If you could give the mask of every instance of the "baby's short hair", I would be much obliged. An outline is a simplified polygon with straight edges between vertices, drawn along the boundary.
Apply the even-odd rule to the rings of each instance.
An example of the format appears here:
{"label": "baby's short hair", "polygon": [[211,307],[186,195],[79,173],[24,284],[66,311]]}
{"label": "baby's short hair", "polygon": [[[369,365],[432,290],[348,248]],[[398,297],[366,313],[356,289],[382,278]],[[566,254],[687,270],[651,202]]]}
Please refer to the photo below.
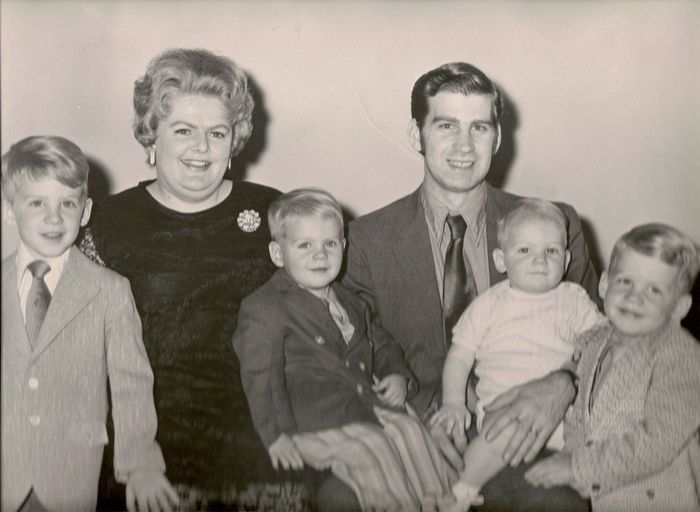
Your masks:
{"label": "baby's short hair", "polygon": [[691,238],[679,230],[671,226],[659,223],[650,223],[635,227],[620,237],[615,244],[611,253],[609,265],[610,270],[614,269],[621,253],[626,250],[631,250],[647,256],[656,258],[667,264],[678,268],[678,276],[677,281],[683,294],[691,289],[700,269],[700,261],[698,247]]}
{"label": "baby's short hair", "polygon": [[286,233],[285,226],[286,219],[293,216],[304,216],[319,215],[326,218],[333,218],[337,220],[342,231],[344,226],[342,209],[337,201],[329,192],[317,187],[308,187],[293,190],[278,197],[270,206],[268,210],[268,221],[272,238],[275,242],[283,239]]}
{"label": "baby's short hair", "polygon": [[562,211],[554,204],[548,201],[537,198],[524,198],[517,201],[515,206],[499,219],[497,227],[497,239],[499,247],[503,248],[507,238],[508,230],[517,222],[528,219],[539,219],[552,221],[559,225],[566,246],[567,242],[568,220]]}
{"label": "baby's short hair", "polygon": [[86,157],[77,145],[65,138],[58,136],[32,136],[23,139],[14,144],[2,157],[2,195],[11,204],[14,200],[15,194],[23,179],[36,181],[49,177],[57,180],[64,185],[73,188],[83,187],[83,194],[87,194],[87,185],[89,169],[89,165]]}

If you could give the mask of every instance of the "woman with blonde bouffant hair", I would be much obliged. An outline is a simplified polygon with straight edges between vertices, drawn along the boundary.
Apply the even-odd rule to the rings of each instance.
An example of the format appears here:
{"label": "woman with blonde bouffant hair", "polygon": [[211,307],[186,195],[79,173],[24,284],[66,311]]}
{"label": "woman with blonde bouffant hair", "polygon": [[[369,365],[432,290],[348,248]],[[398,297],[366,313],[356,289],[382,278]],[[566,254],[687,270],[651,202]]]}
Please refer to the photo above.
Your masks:
{"label": "woman with blonde bouffant hair", "polygon": [[110,197],[97,207],[82,246],[88,255],[129,278],[143,326],[143,338],[155,376],[155,400],[158,417],[158,437],[172,482],[178,485],[184,507],[210,502],[243,508],[259,507],[263,501],[280,510],[303,508],[303,487],[289,481],[281,494],[279,481],[289,479],[272,471],[266,451],[255,433],[240,379],[239,366],[231,341],[241,300],[267,280],[273,272],[267,249],[270,237],[267,221],[267,207],[280,193],[273,188],[227,179],[227,170],[249,140],[254,102],[244,73],[229,59],[201,49],[170,49],[154,58],[134,87],[134,135],[145,150],[148,164],[155,169],[156,177]]}

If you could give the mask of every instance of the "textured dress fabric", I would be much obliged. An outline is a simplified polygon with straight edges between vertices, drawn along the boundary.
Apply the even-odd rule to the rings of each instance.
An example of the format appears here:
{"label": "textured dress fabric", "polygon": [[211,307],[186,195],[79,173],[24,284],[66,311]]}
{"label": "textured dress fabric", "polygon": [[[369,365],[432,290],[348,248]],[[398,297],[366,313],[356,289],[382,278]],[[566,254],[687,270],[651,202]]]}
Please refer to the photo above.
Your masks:
{"label": "textured dress fabric", "polygon": [[260,497],[259,483],[285,480],[272,470],[266,450],[255,432],[241,382],[239,363],[232,345],[239,307],[243,298],[265,282],[275,270],[268,256],[269,230],[267,223],[267,207],[280,193],[274,189],[249,183],[235,183],[230,195],[221,203],[202,212],[182,213],[168,209],[156,201],[146,189],[149,181],[111,197],[97,208],[83,244],[85,252],[114,270],[129,278],[143,326],[143,337],[155,378],[155,402],[158,415],[158,439],[164,454],[168,476],[172,482],[208,491],[228,493],[228,498],[219,496],[218,501],[238,500],[237,494]]}

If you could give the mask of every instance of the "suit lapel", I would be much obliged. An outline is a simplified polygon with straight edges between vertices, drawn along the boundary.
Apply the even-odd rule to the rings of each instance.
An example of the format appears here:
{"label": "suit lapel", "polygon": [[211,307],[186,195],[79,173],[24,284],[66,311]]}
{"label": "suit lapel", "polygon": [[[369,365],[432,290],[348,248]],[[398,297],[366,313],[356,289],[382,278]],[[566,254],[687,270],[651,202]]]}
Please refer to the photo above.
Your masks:
{"label": "suit lapel", "polygon": [[354,332],[352,338],[349,343],[345,344],[347,348],[356,343],[358,339],[366,334],[367,329],[366,320],[362,313],[358,299],[338,283],[333,283],[333,289],[340,303],[347,313],[349,321],[354,326]]}
{"label": "suit lapel", "polygon": [[100,289],[98,271],[78,249],[73,246],[67,260],[53,296],[37,341],[37,347],[34,353],[34,357],[38,357],[66,326],[70,322],[77,316],[79,312],[87,306]]}
{"label": "suit lapel", "polygon": [[399,295],[404,296],[418,290],[422,296],[427,296],[425,300],[419,301],[422,305],[420,311],[410,311],[405,314],[415,314],[422,318],[431,332],[435,333],[435,339],[443,341],[441,345],[445,346],[442,303],[437,282],[435,265],[425,213],[420,200],[420,188],[409,196],[405,213],[397,216],[395,227],[396,241],[393,248],[393,261],[387,263],[397,269],[396,273],[402,277],[395,285],[401,291]]}
{"label": "suit lapel", "polygon": [[16,344],[23,351],[27,353],[31,353],[31,348],[21,310],[19,295],[17,288],[17,279],[15,259],[16,253],[14,253],[3,262],[2,275],[2,312],[3,332],[8,334],[7,339],[2,340],[2,344],[9,343]]}
{"label": "suit lapel", "polygon": [[283,269],[279,269],[273,278],[276,282],[276,289],[284,295],[287,305],[295,320],[301,324],[306,331],[319,332],[318,336],[323,336],[324,340],[330,341],[332,345],[341,350],[345,350],[346,344],[339,329],[322,301],[307,290],[303,289],[291,279]]}

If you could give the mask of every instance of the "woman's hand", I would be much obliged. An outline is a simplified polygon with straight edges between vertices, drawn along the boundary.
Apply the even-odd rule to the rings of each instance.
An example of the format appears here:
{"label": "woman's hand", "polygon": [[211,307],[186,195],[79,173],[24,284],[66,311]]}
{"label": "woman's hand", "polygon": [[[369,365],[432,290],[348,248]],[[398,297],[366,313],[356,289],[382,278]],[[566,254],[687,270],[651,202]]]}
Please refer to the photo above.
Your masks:
{"label": "woman's hand", "polygon": [[510,423],[517,422],[516,429],[511,438],[503,455],[504,461],[515,467],[523,461],[531,462],[541,450],[553,431],[562,420],[567,409],[575,396],[575,388],[568,372],[556,371],[546,376],[515,387],[500,396],[484,409],[490,413],[491,421],[483,426],[483,433],[488,441],[495,439]]}
{"label": "woman's hand", "polygon": [[381,401],[391,406],[402,407],[405,405],[408,388],[408,381],[404,376],[397,374],[391,374],[380,380],[374,377],[375,382],[372,389],[377,394]]}
{"label": "woman's hand", "polygon": [[285,470],[293,469],[298,470],[302,469],[304,465],[301,455],[293,441],[288,435],[283,433],[268,447],[268,452],[274,469],[277,470],[281,468]]}

